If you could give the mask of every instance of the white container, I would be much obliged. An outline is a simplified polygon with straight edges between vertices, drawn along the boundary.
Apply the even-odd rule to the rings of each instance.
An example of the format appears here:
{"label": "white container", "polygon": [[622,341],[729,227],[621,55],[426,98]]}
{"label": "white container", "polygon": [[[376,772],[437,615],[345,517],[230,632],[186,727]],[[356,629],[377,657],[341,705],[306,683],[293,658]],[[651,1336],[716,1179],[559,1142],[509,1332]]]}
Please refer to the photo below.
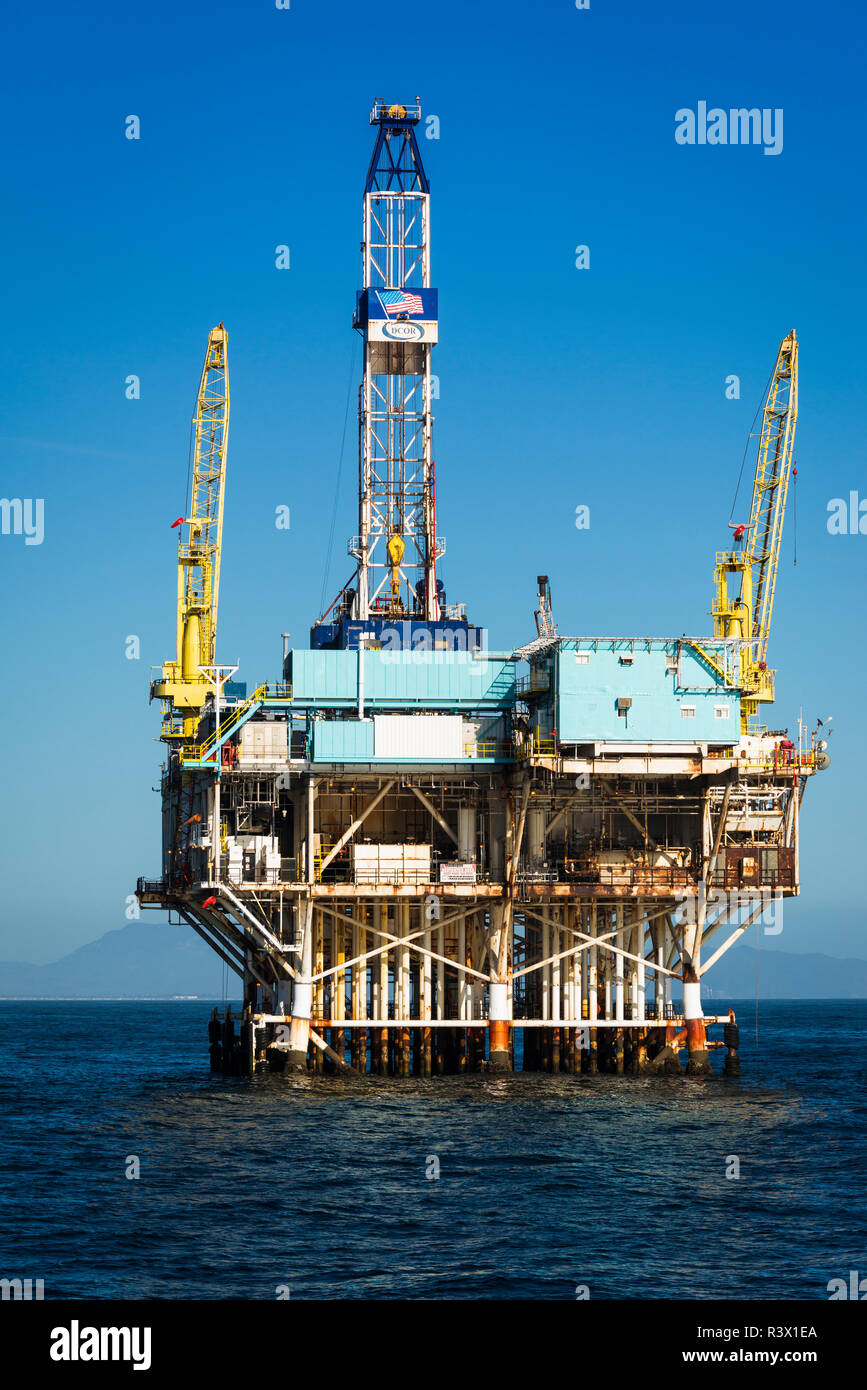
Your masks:
{"label": "white container", "polygon": [[373,717],[374,729],[374,756],[378,758],[419,758],[455,761],[463,758],[463,718],[458,715],[400,715],[378,716]]}
{"label": "white container", "polygon": [[288,736],[287,723],[284,719],[276,721],[249,721],[240,731],[237,757],[239,767],[269,767],[288,764]]}
{"label": "white container", "polygon": [[383,882],[388,883],[419,883],[430,882],[431,866],[430,860],[431,850],[429,845],[395,844],[362,844],[352,846],[351,860],[355,881],[367,883]]}

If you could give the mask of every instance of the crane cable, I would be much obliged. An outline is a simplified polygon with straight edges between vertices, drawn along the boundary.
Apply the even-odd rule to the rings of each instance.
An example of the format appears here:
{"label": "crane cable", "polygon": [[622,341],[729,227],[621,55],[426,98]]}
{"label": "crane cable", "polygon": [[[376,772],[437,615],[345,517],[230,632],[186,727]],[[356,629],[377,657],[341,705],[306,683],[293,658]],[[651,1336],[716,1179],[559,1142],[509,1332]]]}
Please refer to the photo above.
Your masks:
{"label": "crane cable", "polygon": [[323,612],[331,563],[344,456],[351,394],[355,352],[355,342],[351,345],[345,409],[334,497],[328,543],[325,562],[319,611]]}
{"label": "crane cable", "polygon": [[752,421],[745,445],[728,522],[731,522],[735,509],[751,439],[755,437],[753,432],[757,418],[767,398],[768,391],[776,369],[776,362],[770,373]]}
{"label": "crane cable", "polygon": [[[191,505],[191,481],[193,457],[194,445],[194,436],[195,418],[190,420],[190,429],[188,447],[188,462],[185,492],[185,513],[189,513]],[[188,519],[185,514],[184,521]]]}

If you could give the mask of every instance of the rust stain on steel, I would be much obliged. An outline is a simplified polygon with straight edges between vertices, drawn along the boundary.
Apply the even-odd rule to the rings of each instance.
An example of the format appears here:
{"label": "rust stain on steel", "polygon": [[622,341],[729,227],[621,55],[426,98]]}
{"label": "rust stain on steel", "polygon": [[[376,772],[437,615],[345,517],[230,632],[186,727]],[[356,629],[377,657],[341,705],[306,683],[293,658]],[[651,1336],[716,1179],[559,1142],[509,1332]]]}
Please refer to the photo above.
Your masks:
{"label": "rust stain on steel", "polygon": [[514,897],[537,900],[542,899],[611,898],[647,898],[668,899],[673,896],[673,889],[669,886],[661,886],[594,884],[573,884],[560,882],[553,884],[521,884]]}
{"label": "rust stain on steel", "polygon": [[[502,897],[504,892],[502,885],[479,884],[443,885],[434,883],[417,885],[378,883],[352,884],[341,883],[311,885],[295,884],[286,886],[302,893],[312,892],[313,897],[329,897],[366,898],[370,897],[425,898],[432,895],[458,899],[495,898]],[[263,885],[256,885],[260,890]]]}

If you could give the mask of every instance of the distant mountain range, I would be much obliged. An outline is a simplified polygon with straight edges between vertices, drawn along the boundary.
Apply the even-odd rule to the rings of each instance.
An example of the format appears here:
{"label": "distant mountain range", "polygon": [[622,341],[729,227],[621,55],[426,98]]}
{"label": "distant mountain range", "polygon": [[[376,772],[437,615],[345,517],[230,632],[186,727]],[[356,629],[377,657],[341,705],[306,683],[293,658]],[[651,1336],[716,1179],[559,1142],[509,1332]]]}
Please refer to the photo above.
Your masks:
{"label": "distant mountain range", "polygon": [[[0,998],[168,998],[187,995],[210,999],[222,996],[223,962],[187,927],[136,922],[110,932],[53,963],[44,965],[0,961]],[[758,952],[758,990],[760,998],[867,998],[867,959],[837,958],[818,953],[798,954],[775,950]],[[737,945],[712,968],[704,983],[703,998],[753,998],[756,987],[756,950],[748,945]],[[232,973],[229,987],[237,994],[239,981]]]}
{"label": "distant mountain range", "polygon": [[[193,995],[211,998],[221,997],[223,963],[189,927],[138,921],[109,932],[55,962],[42,965],[0,961],[0,998],[169,998],[175,995]],[[232,985],[240,985],[237,975],[231,974]]]}
{"label": "distant mountain range", "polygon": [[837,958],[817,953],[796,954],[779,950],[761,951],[745,944],[734,947],[712,967],[702,984],[703,999],[724,998],[753,998],[758,984],[758,997],[766,999],[867,998],[867,960],[856,958]]}

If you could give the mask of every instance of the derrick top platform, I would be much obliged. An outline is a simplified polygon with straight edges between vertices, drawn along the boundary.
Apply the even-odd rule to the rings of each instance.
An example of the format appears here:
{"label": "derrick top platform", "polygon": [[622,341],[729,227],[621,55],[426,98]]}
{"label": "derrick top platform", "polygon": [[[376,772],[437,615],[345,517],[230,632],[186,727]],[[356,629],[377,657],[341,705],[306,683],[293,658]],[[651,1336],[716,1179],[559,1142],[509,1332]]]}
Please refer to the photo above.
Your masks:
{"label": "derrick top platform", "polygon": [[421,109],[420,98],[416,97],[412,103],[389,103],[380,98],[376,98],[372,107],[369,120],[371,125],[385,125],[404,126],[417,124],[421,117]]}

